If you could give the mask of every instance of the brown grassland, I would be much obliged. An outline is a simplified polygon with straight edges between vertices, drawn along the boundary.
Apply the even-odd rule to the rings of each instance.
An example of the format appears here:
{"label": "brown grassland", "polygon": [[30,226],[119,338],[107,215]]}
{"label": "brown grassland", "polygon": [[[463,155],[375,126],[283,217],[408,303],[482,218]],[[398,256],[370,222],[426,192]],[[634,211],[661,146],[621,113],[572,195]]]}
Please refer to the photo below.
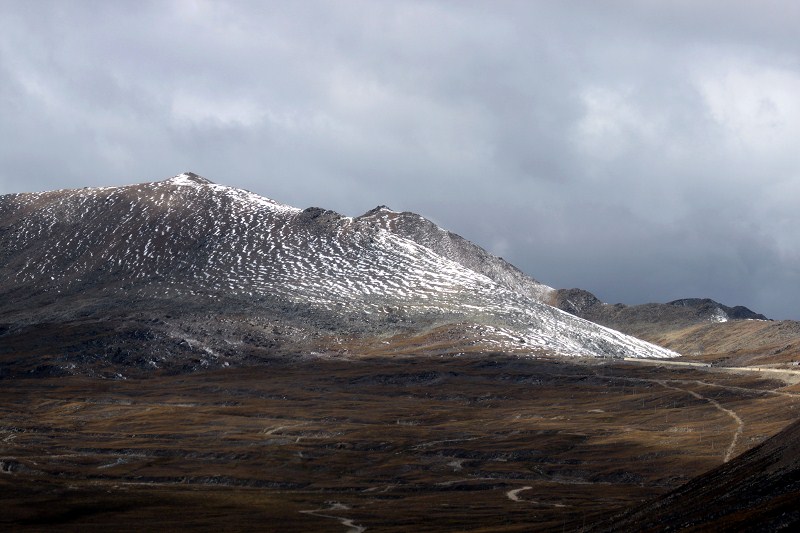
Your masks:
{"label": "brown grassland", "polygon": [[144,379],[114,380],[68,377],[2,380],[0,394],[0,529],[108,531],[142,530],[381,531],[579,531],[625,507],[660,495],[765,440],[798,418],[800,389],[764,375],[603,360],[447,354],[435,356],[334,357]]}

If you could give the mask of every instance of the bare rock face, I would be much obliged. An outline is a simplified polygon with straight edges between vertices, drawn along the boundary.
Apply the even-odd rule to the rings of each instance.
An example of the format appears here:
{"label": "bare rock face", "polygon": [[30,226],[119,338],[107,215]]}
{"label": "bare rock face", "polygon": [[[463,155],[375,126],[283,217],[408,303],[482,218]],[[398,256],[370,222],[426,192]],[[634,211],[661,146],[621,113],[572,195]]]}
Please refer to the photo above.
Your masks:
{"label": "bare rock face", "polygon": [[588,291],[580,289],[574,288],[572,289],[561,289],[553,293],[551,299],[552,304],[558,308],[577,316],[593,316],[603,313],[603,304],[598,298]]}
{"label": "bare rock face", "polygon": [[[171,371],[256,362],[272,357],[317,353],[338,353],[384,345],[388,337],[425,338],[426,332],[447,330],[459,340],[450,347],[482,351],[546,352],[580,355],[671,357],[674,353],[586,321],[541,302],[553,290],[528,277],[503,260],[413,214],[398,214],[381,209],[353,219],[321,208],[297,209],[243,190],[218,185],[190,172],[164,181],[127,186],[0,196],[0,364],[5,372],[92,372]],[[55,342],[47,349],[36,337],[45,327]]]}

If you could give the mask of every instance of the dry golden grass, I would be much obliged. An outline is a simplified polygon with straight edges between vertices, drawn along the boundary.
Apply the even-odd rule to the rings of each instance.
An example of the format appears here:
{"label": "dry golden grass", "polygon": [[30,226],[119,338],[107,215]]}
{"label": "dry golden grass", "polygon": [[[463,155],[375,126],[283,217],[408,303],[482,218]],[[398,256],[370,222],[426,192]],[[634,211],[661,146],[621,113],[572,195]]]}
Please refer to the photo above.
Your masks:
{"label": "dry golden grass", "polygon": [[774,364],[786,364],[800,360],[800,322],[788,321],[778,322],[742,320],[720,323],[704,323],[681,329],[662,331],[641,335],[643,339],[666,347],[690,357],[702,356],[703,360],[716,361],[734,365]]}
{"label": "dry golden grass", "polygon": [[[520,531],[575,528],[598,519],[619,508],[662,493],[719,464],[729,450],[738,455],[794,421],[800,394],[776,381],[715,371],[581,360],[519,358],[507,356],[451,356],[324,358],[303,362],[139,380],[114,381],[72,377],[4,381],[0,391],[0,498],[3,508],[0,527],[89,530],[173,529],[303,531],[313,530],[348,531],[344,521],[379,531]],[[512,500],[507,491],[531,486]]]}

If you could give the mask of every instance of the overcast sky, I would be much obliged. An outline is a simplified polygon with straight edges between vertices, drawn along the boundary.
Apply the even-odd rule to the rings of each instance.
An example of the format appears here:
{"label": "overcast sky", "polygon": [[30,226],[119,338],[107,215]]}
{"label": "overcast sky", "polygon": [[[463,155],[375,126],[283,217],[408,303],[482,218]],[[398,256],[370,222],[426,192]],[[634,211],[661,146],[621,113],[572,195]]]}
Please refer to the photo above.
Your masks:
{"label": "overcast sky", "polygon": [[744,305],[778,319],[800,316],[800,1],[447,1],[225,2],[1,0],[0,5],[0,194],[58,188],[123,184],[164,179],[187,170],[300,207],[322,206],[353,217],[379,204],[419,213],[507,259],[535,278],[554,287],[584,287],[608,302],[638,303],[707,296],[730,305]]}

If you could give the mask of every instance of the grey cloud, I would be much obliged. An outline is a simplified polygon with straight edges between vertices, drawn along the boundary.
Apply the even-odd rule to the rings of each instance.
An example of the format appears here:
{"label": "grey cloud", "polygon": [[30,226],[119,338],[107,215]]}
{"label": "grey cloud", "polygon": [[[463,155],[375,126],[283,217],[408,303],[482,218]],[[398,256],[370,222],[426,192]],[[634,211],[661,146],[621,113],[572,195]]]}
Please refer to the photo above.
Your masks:
{"label": "grey cloud", "polygon": [[799,318],[796,303],[800,297],[800,218],[794,205],[800,191],[800,160],[792,143],[800,133],[800,51],[795,24],[799,9],[793,1],[575,2],[159,2],[2,2],[0,15],[0,193],[161,179],[188,170],[298,206],[321,205],[355,216],[378,204],[416,211],[497,252],[547,284],[588,288],[606,301],[634,303],[699,295],[748,306],[776,318]]}

